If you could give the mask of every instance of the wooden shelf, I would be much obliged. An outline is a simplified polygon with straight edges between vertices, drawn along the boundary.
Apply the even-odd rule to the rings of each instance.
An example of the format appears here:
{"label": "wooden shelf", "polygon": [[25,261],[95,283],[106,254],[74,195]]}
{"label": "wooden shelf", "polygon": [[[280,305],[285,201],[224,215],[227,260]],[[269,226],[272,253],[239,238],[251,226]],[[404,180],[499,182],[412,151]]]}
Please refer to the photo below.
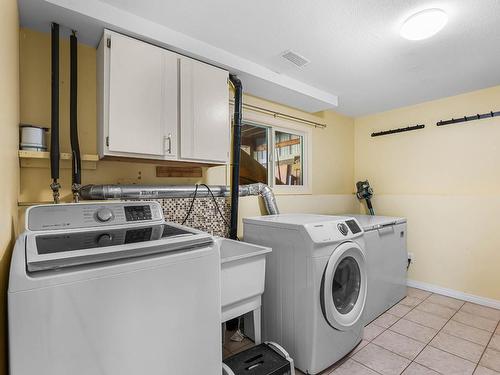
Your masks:
{"label": "wooden shelf", "polygon": [[[81,154],[82,165],[82,169],[92,170],[96,169],[97,162],[102,162],[109,161],[131,163],[138,163],[155,164],[161,166],[180,168],[185,168],[185,173],[190,175],[184,177],[197,177],[191,174],[194,173],[199,174],[199,169],[209,167],[223,165],[225,164],[216,164],[200,162],[193,162],[166,160],[146,159],[122,157],[115,157],[107,156],[102,159],[101,160],[97,154]],[[28,168],[49,168],[50,152],[18,150],[18,154],[21,163],[21,167]],[[61,153],[60,158],[61,162],[60,169],[71,168],[71,163],[72,155],[69,153]],[[190,169],[196,170],[196,172],[191,171],[188,173]]]}
{"label": "wooden shelf", "polygon": [[[50,159],[50,153],[48,152],[36,151],[18,150],[19,158],[24,159]],[[98,154],[84,154],[80,157],[82,161],[98,161],[99,159]],[[69,153],[60,153],[60,160],[71,160],[73,156]]]}
{"label": "wooden shelf", "polygon": [[[18,155],[20,159],[21,167],[28,168],[49,168],[50,152],[35,151],[19,150]],[[98,154],[84,154],[81,156],[82,164],[82,169],[96,170],[96,164],[99,159]],[[60,153],[60,159],[62,162],[60,166],[62,168],[71,168],[71,163],[72,155],[69,153]]]}
{"label": "wooden shelf", "polygon": [[[47,201],[29,202],[20,202],[19,200],[18,205],[18,207],[28,207],[36,205],[51,204],[55,203],[52,201]],[[65,203],[67,202],[62,202]]]}

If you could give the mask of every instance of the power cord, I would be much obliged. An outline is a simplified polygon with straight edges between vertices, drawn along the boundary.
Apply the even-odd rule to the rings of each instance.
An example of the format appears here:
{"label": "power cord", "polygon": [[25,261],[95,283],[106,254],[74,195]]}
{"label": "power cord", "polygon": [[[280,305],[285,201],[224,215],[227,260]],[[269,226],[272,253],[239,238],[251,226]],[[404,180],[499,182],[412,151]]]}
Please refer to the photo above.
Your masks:
{"label": "power cord", "polygon": [[220,208],[212,191],[209,186],[205,184],[202,184],[200,185],[206,187],[210,194],[213,200],[217,210],[222,219],[228,228],[230,226],[222,212]]}
{"label": "power cord", "polygon": [[189,209],[183,221],[182,220],[182,225],[184,225],[191,214],[194,204],[196,198],[199,185],[197,183],[195,186],[195,191],[192,199],[191,202]]}

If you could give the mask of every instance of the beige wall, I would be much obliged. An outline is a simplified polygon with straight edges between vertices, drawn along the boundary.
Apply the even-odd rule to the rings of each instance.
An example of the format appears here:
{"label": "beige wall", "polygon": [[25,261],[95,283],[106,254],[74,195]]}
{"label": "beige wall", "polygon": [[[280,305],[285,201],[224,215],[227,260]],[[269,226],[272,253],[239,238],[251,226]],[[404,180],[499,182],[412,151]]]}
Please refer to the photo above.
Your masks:
{"label": "beige wall", "polygon": [[17,2],[13,0],[0,0],[0,44],[2,48],[0,54],[0,129],[1,133],[0,140],[0,153],[2,180],[0,187],[0,320],[0,374],[7,374],[7,359],[6,294],[11,250],[15,237],[17,214],[17,199],[19,184],[19,171],[17,155],[18,141],[19,106],[19,60],[18,17]]}
{"label": "beige wall", "polygon": [[[368,177],[376,192],[374,203],[379,214],[399,215],[409,217],[409,250],[415,254],[415,262],[410,271],[410,278],[466,292],[500,300],[500,282],[495,271],[500,260],[497,249],[500,239],[495,230],[499,223],[494,214],[500,202],[495,195],[500,186],[500,173],[496,173],[500,158],[498,118],[459,125],[437,128],[434,123],[439,120],[498,109],[500,86],[467,94],[355,119],[330,112],[310,114],[250,96],[245,96],[244,102],[328,124],[327,129],[312,129],[312,195],[279,195],[277,199],[282,212],[348,213],[358,211],[359,207],[352,193],[355,181]],[[21,121],[50,126],[50,34],[20,29]],[[96,153],[95,50],[89,46],[79,45],[79,120],[82,153]],[[198,179],[163,179],[154,177],[154,165],[100,161],[96,170],[84,170],[82,183],[197,183]],[[49,162],[44,168],[22,168],[20,202],[51,201]],[[61,45],[61,131],[62,151],[69,151],[68,90],[69,69],[68,43],[64,40]],[[420,131],[376,138],[369,137],[370,132],[424,122],[427,127]],[[240,217],[261,214],[263,207],[255,197],[241,199]],[[227,168],[209,168],[201,181],[213,184],[227,183]],[[69,199],[70,170],[67,164],[61,172],[64,196]],[[436,224],[446,223],[438,230]]]}
{"label": "beige wall", "polygon": [[[243,102],[264,107],[273,110],[327,124],[327,129],[316,129],[312,130],[313,144],[312,157],[313,161],[312,190],[313,195],[283,196],[278,198],[282,211],[310,212],[320,210],[325,213],[344,213],[359,209],[353,194],[353,177],[354,169],[353,146],[354,131],[352,119],[332,112],[311,114],[246,95]],[[50,35],[27,29],[20,29],[20,54],[21,122],[50,126]],[[78,113],[80,144],[82,153],[96,153],[96,52],[94,48],[79,44],[79,70]],[[193,184],[200,181],[193,179],[156,178],[154,164],[147,164],[99,161],[96,170],[83,170],[82,179],[83,184],[98,183],[114,183]],[[23,202],[51,201],[49,164],[46,160],[44,168],[21,168],[21,190],[19,200]],[[61,48],[60,92],[61,152],[70,151],[69,135],[69,41],[62,41]],[[204,171],[203,183],[222,184],[228,183],[226,167],[215,167]],[[69,163],[62,163],[61,178],[63,199],[70,200],[71,171]],[[241,217],[263,213],[257,199],[245,197],[242,201]]]}
{"label": "beige wall", "polygon": [[[500,117],[441,127],[435,125],[437,121],[500,109],[500,86],[355,119],[355,180],[368,178],[375,191],[374,206],[377,214],[404,216],[408,217],[408,249],[415,254],[415,262],[410,269],[408,278],[484,297],[500,300],[500,197]],[[373,138],[369,135],[374,131],[406,126],[413,124],[426,124],[426,129],[406,133]]]}
{"label": "beige wall", "polygon": [[[50,34],[22,28],[20,32],[20,116],[22,122],[50,127]],[[90,46],[79,44],[78,49],[78,118],[80,149],[83,154],[97,154],[96,141],[96,50]],[[168,178],[155,178],[155,164],[130,163],[99,161],[95,170],[82,170],[82,184],[103,183],[163,183],[167,184],[184,183],[189,184],[198,182],[199,179],[185,178],[180,179]],[[44,161],[45,168],[21,168],[21,189],[19,202],[36,202],[51,201],[49,162]],[[61,152],[70,152],[69,131],[69,39],[60,42],[60,136]],[[71,171],[69,163],[62,163],[60,173],[62,189],[61,194],[63,200],[71,200]]]}
{"label": "beige wall", "polygon": [[[314,114],[307,113],[285,106],[245,94],[244,99],[245,103],[316,122],[326,124],[327,128],[312,128],[312,189],[311,194],[292,195],[276,193],[279,208],[282,213],[302,212],[328,214],[341,214],[359,212],[359,207],[353,193],[354,189],[353,181],[354,167],[354,122],[352,118],[330,111],[321,112]],[[266,213],[261,201],[254,197],[245,197],[240,200],[239,214],[240,218],[238,231],[239,237],[243,235],[242,218]],[[228,182],[228,171],[225,166],[209,169],[207,176],[207,184],[223,184]],[[273,125],[272,121],[263,116],[261,123]],[[248,113],[244,108],[243,115],[244,120]]]}

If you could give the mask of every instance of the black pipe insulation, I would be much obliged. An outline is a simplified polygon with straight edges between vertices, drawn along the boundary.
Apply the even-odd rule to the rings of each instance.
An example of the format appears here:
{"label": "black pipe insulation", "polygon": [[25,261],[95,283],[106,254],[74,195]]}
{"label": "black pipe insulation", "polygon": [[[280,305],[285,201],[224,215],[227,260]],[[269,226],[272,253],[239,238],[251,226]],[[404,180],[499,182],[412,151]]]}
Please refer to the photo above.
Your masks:
{"label": "black pipe insulation", "polygon": [[51,26],[51,140],[50,155],[51,175],[52,181],[51,188],[53,192],[54,202],[58,204],[59,198],[59,188],[60,186],[58,182],[59,176],[59,163],[60,159],[59,140],[59,25],[56,23],[52,23]]}
{"label": "black pipe insulation", "polygon": [[233,139],[232,146],[232,166],[231,189],[231,212],[230,231],[229,235],[231,239],[237,239],[238,223],[239,176],[240,174],[240,159],[241,139],[242,117],[242,84],[239,78],[235,75],[230,75],[230,79],[235,88],[234,101]]}
{"label": "black pipe insulation", "polygon": [[76,33],[74,30],[70,38],[70,139],[72,154],[72,188],[74,200],[78,202],[78,193],[81,183],[81,160],[78,137],[77,114],[77,93],[78,81],[77,68],[78,70],[77,61],[77,40]]}

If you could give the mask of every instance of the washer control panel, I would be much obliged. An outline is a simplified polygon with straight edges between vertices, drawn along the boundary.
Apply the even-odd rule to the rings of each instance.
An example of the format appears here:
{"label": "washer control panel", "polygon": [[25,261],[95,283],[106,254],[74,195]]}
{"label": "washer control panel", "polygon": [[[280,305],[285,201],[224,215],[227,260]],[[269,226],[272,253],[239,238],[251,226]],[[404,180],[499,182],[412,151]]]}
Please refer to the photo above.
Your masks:
{"label": "washer control panel", "polygon": [[156,202],[115,202],[107,203],[88,203],[48,205],[35,206],[28,209],[26,216],[26,229],[33,231],[85,228],[91,227],[128,224],[133,223],[147,223],[163,221],[163,213],[160,204]]}
{"label": "washer control panel", "polygon": [[126,206],[124,207],[125,211],[125,216],[127,221],[137,221],[150,220],[152,219],[152,215],[151,210],[149,205],[144,205],[140,206]]}
{"label": "washer control panel", "polygon": [[314,224],[308,224],[304,226],[314,243],[321,243],[339,241],[357,237],[363,233],[361,228],[355,219],[347,219],[349,220],[331,221]]}

